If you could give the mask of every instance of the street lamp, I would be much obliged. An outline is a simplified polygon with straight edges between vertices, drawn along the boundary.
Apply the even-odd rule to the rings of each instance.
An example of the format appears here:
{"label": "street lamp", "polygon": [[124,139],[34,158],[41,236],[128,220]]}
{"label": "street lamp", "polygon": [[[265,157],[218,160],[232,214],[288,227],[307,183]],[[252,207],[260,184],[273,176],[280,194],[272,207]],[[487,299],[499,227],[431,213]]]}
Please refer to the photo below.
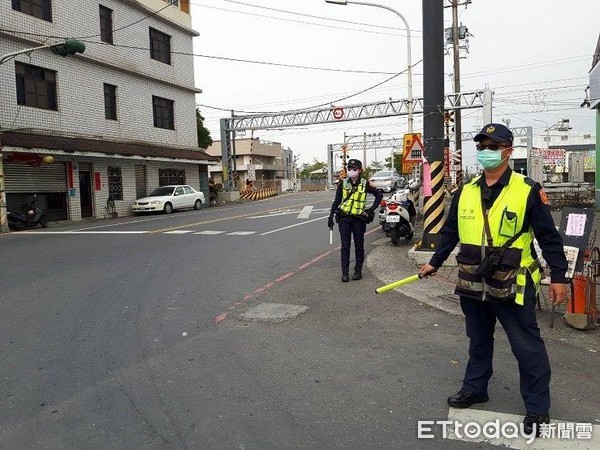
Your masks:
{"label": "street lamp", "polygon": [[408,132],[413,133],[413,106],[412,83],[412,74],[411,51],[411,41],[410,28],[408,23],[404,16],[398,11],[390,7],[381,4],[350,0],[325,0],[326,3],[341,5],[353,4],[376,7],[388,10],[400,17],[404,24],[407,32],[407,76],[408,98]]}

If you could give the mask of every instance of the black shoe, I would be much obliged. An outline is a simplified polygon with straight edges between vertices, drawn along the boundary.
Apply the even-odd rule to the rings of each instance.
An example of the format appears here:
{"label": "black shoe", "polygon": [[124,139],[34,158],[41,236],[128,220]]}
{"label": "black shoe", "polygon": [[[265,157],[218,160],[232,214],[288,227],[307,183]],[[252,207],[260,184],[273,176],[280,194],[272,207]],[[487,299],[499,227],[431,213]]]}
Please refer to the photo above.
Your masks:
{"label": "black shoe", "polygon": [[488,402],[489,398],[487,394],[476,394],[471,392],[467,390],[461,389],[459,392],[449,397],[447,401],[449,405],[455,408],[467,408],[471,406],[476,403],[483,403]]}
{"label": "black shoe", "polygon": [[343,273],[342,276],[341,281],[344,282],[349,282],[349,274],[347,273]]}
{"label": "black shoe", "polygon": [[528,435],[535,434],[536,438],[540,436],[541,428],[540,424],[546,424],[550,423],[550,419],[548,414],[543,414],[527,413],[523,421],[523,432]]}
{"label": "black shoe", "polygon": [[355,271],[352,277],[353,280],[361,280],[362,278],[362,274],[360,270],[355,270]]}

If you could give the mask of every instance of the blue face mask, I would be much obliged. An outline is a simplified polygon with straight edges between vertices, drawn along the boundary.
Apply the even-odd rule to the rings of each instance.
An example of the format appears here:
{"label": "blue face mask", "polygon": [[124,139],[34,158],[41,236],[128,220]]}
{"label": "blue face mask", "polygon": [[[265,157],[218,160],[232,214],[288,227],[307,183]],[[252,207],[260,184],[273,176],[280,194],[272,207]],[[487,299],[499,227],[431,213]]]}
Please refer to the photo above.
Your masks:
{"label": "blue face mask", "polygon": [[477,150],[477,160],[480,165],[485,169],[492,169],[496,168],[501,165],[503,161],[502,154],[502,150],[489,150]]}

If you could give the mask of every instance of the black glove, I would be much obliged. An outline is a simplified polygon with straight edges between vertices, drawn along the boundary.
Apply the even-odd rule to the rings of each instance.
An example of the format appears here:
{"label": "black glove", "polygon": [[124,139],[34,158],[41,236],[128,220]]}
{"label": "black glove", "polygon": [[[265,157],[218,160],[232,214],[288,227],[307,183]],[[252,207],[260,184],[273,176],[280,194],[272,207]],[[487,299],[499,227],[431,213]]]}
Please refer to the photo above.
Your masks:
{"label": "black glove", "polygon": [[332,230],[334,226],[334,221],[333,216],[329,216],[327,225],[330,230]]}

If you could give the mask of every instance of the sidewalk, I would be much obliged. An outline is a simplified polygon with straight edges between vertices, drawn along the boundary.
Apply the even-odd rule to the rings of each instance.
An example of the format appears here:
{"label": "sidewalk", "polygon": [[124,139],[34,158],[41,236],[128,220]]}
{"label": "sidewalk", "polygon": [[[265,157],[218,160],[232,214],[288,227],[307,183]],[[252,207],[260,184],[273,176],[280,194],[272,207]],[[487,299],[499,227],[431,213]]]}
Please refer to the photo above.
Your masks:
{"label": "sidewalk", "polygon": [[[401,243],[398,247],[394,246],[381,230],[375,230],[374,235],[381,235],[380,239],[375,240],[367,258],[367,266],[376,278],[384,285],[414,274],[418,272],[415,261],[407,255],[411,245]],[[454,315],[462,315],[458,296],[453,294],[457,271],[457,267],[442,267],[434,277],[417,281],[401,287],[397,291],[422,303]],[[550,328],[551,315],[548,297],[548,286],[542,286],[542,294],[540,301],[542,310],[538,312],[538,324],[545,340],[557,341],[593,352],[600,352],[600,327],[585,331],[575,329],[568,326],[563,319],[566,303],[556,308],[553,328]],[[592,230],[600,230],[600,213],[595,213]],[[414,242],[422,237],[422,220],[417,226]],[[561,212],[556,210],[553,214],[556,225],[560,222]],[[394,295],[393,291],[389,293],[380,295]],[[600,246],[598,241],[593,245]]]}

